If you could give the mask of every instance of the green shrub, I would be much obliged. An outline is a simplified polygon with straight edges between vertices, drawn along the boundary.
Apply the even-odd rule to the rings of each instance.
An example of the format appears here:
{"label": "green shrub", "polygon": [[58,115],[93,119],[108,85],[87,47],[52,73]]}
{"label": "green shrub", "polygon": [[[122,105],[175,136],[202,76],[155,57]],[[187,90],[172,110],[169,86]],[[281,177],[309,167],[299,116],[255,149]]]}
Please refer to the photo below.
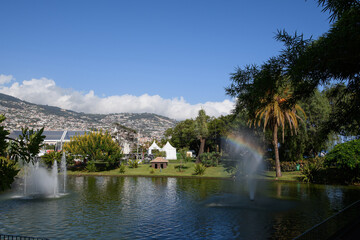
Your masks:
{"label": "green shrub", "polygon": [[177,159],[181,159],[185,161],[186,163],[191,161],[194,158],[187,155],[188,149],[188,148],[183,148],[179,150],[177,154]]}
{"label": "green shrub", "polygon": [[151,168],[150,173],[152,174],[156,173],[155,172],[154,168]]}
{"label": "green shrub", "polygon": [[116,168],[113,166],[116,164],[111,164],[108,162],[104,162],[100,160],[101,161],[93,161],[95,162],[96,170],[99,171],[104,171]]}
{"label": "green shrub", "polygon": [[119,171],[121,174],[125,173],[126,166],[124,164],[120,164],[119,167]]}
{"label": "green shrub", "polygon": [[203,175],[205,173],[206,167],[206,166],[200,163],[196,164],[195,163],[194,174],[197,175]]}
{"label": "green shrub", "polygon": [[324,157],[316,157],[310,161],[302,167],[303,181],[311,183],[332,184],[344,184],[346,185],[355,183],[360,181],[360,175],[359,168],[353,169],[347,169],[347,170],[328,165]]}
{"label": "green shrub", "polygon": [[52,151],[48,153],[45,153],[41,158],[42,160],[48,168],[52,168],[51,167],[56,159],[58,165],[60,164],[62,156],[62,152]]}
{"label": "green shrub", "polygon": [[347,184],[351,184],[356,182],[360,182],[360,139],[358,139],[336,145],[326,156],[325,159],[325,166],[328,168],[332,168],[336,169],[336,176],[338,183]]}
{"label": "green shrub", "polygon": [[138,168],[139,162],[140,161],[135,159],[133,160],[129,160],[128,163],[130,168]]}
{"label": "green shrub", "polygon": [[200,161],[207,167],[216,167],[218,165],[221,154],[217,152],[207,152],[209,153],[204,153],[200,155]]}
{"label": "green shrub", "polygon": [[43,148],[46,150],[51,150],[55,151],[55,145],[45,144],[44,144]]}
{"label": "green shrub", "polygon": [[[299,163],[301,168],[313,160],[312,159],[310,160],[291,161],[281,161],[280,164],[282,173],[283,172],[289,172],[298,170],[296,168],[296,167]],[[275,160],[274,160],[270,158],[264,160],[265,168],[266,169],[270,171],[275,171]]]}
{"label": "green shrub", "polygon": [[233,177],[237,177],[237,176],[242,174],[242,172],[239,166],[237,165],[233,166],[230,166],[227,170],[227,172],[229,172],[232,178]]}
{"label": "green shrub", "polygon": [[0,192],[11,188],[11,185],[14,181],[15,177],[19,171],[16,167],[14,162],[10,160],[3,157],[0,157]]}
{"label": "green shrub", "polygon": [[314,161],[306,163],[303,167],[302,169],[303,179],[304,182],[313,183],[324,183],[327,181],[326,178],[324,163],[324,159],[319,157],[318,157],[314,159]]}
{"label": "green shrub", "polygon": [[352,170],[360,167],[360,139],[356,140],[355,140],[336,145],[326,156],[325,158],[326,158],[325,164],[328,166],[334,166],[338,168],[348,170]]}
{"label": "green shrub", "polygon": [[175,170],[176,168],[179,172],[183,172],[184,170],[190,168],[186,165],[180,164],[179,165],[175,165],[174,168]]}
{"label": "green shrub", "polygon": [[153,149],[152,152],[152,156],[153,154],[154,158],[161,157],[166,157],[166,152],[165,151],[161,151],[157,149]]}
{"label": "green shrub", "polygon": [[299,162],[281,162],[280,167],[281,165],[281,171],[283,172],[287,172],[296,171],[296,167],[298,163]]}
{"label": "green shrub", "polygon": [[90,161],[87,163],[86,170],[90,172],[96,172],[97,170],[96,166],[95,161],[91,160],[93,161]]}

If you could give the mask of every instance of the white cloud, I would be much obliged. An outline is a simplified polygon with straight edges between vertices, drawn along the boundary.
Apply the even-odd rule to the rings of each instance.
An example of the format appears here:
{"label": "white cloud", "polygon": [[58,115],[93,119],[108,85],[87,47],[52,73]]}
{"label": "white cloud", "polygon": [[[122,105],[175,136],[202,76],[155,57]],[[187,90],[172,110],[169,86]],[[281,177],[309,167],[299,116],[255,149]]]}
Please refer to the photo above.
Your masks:
{"label": "white cloud", "polygon": [[19,98],[23,100],[38,104],[45,104],[75,111],[89,113],[118,113],[123,112],[140,113],[145,112],[154,113],[175,119],[180,120],[196,117],[200,109],[203,108],[209,116],[213,116],[217,117],[221,115],[226,115],[230,113],[234,106],[232,101],[226,100],[219,102],[210,102],[195,104],[191,104],[187,102],[182,98],[165,99],[158,95],[152,95],[144,94],[140,96],[126,95],[119,96],[99,97],[92,90],[85,94],[78,91],[62,88],[57,86],[54,80],[45,78],[28,80],[21,83],[15,82],[10,87],[0,86],[0,92],[6,94]]}
{"label": "white cloud", "polygon": [[12,75],[6,75],[0,74],[0,85],[4,84],[9,83],[13,80],[15,80]]}

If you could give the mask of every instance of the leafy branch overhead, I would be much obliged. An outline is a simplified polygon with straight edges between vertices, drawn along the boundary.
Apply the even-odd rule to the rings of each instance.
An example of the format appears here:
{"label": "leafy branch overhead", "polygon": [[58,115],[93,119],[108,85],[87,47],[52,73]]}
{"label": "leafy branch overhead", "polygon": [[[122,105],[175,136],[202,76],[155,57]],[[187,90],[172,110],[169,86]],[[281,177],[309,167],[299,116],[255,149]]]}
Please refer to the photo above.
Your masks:
{"label": "leafy branch overhead", "polygon": [[344,90],[335,103],[333,110],[324,130],[328,133],[334,131],[346,134],[358,135],[360,131],[360,59],[360,2],[357,0],[350,0],[346,1],[338,0],[318,0],[319,5],[323,7],[323,11],[329,11],[331,15],[330,20],[333,23],[330,30],[315,40],[310,39],[304,40],[303,35],[296,34],[292,36],[284,30],[278,32],[276,39],[284,43],[285,48],[280,56],[286,67],[286,72],[291,78],[291,83],[294,88],[294,98],[299,100],[311,96],[316,88],[320,85],[333,84],[345,86]]}

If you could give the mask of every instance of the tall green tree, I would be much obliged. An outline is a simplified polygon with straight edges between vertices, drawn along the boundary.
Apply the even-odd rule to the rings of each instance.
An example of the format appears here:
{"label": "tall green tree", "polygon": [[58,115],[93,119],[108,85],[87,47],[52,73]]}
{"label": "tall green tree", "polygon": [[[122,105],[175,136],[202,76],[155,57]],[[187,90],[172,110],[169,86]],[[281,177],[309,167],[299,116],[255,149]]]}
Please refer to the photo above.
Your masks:
{"label": "tall green tree", "polygon": [[209,134],[208,124],[209,116],[207,116],[205,110],[201,109],[200,111],[199,109],[198,115],[195,121],[195,129],[197,137],[200,142],[200,145],[197,158],[197,162],[200,162],[200,156],[203,152],[204,154],[205,144],[206,140]]}
{"label": "tall green tree", "polygon": [[[221,116],[217,118],[208,118],[207,127],[208,125],[208,136],[205,145],[204,150],[209,149],[210,152],[217,151],[221,151],[222,138],[227,135],[230,131],[234,130],[238,130],[245,127],[247,122],[243,115],[239,114],[240,115],[229,114],[231,115]],[[191,119],[187,119],[180,122],[173,128],[166,129],[165,136],[166,138],[170,139],[171,144],[178,149],[183,149],[199,151],[200,147],[198,136],[195,127],[196,127],[195,120]]]}
{"label": "tall green tree", "polygon": [[296,136],[291,136],[290,132],[286,133],[284,142],[279,149],[280,158],[285,159],[288,161],[296,161],[301,160],[303,156],[314,157],[323,150],[328,150],[328,145],[332,143],[335,134],[324,134],[323,127],[325,123],[329,120],[331,109],[330,100],[327,96],[327,89],[321,92],[316,89],[313,95],[299,102],[306,115],[306,119],[305,124],[300,125]]}
{"label": "tall green tree", "polygon": [[171,138],[170,142],[171,142],[172,145],[178,149],[184,149],[184,148],[197,151],[199,148],[197,137],[195,130],[195,121],[192,119],[186,119],[186,120],[179,122],[174,128],[170,128],[166,130],[165,135],[166,138]]}
{"label": "tall green tree", "polygon": [[235,114],[246,113],[248,119],[253,118],[257,109],[264,104],[264,95],[271,101],[271,95],[269,91],[273,92],[287,84],[286,79],[282,78],[284,71],[282,60],[281,58],[273,57],[260,66],[254,65],[247,65],[243,68],[238,67],[235,73],[230,73],[230,78],[231,82],[230,86],[225,88],[226,94],[236,98],[236,105],[234,111]]}
{"label": "tall green tree", "polygon": [[238,68],[236,73],[231,74],[232,84],[226,89],[226,93],[237,98],[235,113],[243,111],[247,112],[250,125],[259,125],[263,124],[264,133],[267,129],[271,129],[272,144],[274,148],[275,161],[276,167],[276,176],[279,177],[281,176],[280,162],[278,148],[278,132],[281,128],[283,140],[285,136],[285,128],[288,124],[290,133],[296,133],[298,126],[298,118],[297,111],[303,111],[296,103],[290,101],[292,95],[290,89],[289,78],[285,73],[283,62],[282,58],[271,58],[260,67],[253,65],[247,65],[244,69]]}
{"label": "tall green tree", "polygon": [[288,87],[278,93],[270,94],[273,96],[270,102],[267,97],[263,99],[264,103],[266,100],[266,105],[257,109],[255,113],[255,117],[250,121],[250,125],[256,125],[260,126],[263,123],[264,133],[266,128],[271,128],[273,135],[273,144],[275,156],[276,177],[282,177],[281,171],[279,155],[278,146],[278,131],[281,127],[282,131],[282,137],[284,142],[286,122],[287,122],[291,133],[297,133],[298,126],[298,119],[301,119],[297,113],[301,111],[304,115],[304,112],[300,106],[296,104],[294,105],[289,105],[287,101],[291,98],[291,94]]}
{"label": "tall green tree", "polygon": [[208,128],[209,132],[208,139],[206,142],[206,149],[209,149],[211,153],[212,152],[216,151],[217,152],[221,152],[221,141],[222,137],[226,135],[232,123],[232,116],[227,115],[229,116],[221,116],[217,118],[211,118],[208,123]]}
{"label": "tall green tree", "polygon": [[345,120],[342,118],[348,114],[348,108],[344,104],[348,106],[356,103],[353,103],[354,99],[354,93],[349,92],[348,88],[345,84],[341,84],[336,84],[327,89],[326,92],[327,98],[329,99],[331,110],[330,116],[328,121],[324,124],[323,128],[323,132],[335,131],[343,135],[360,135],[360,120],[356,117]]}

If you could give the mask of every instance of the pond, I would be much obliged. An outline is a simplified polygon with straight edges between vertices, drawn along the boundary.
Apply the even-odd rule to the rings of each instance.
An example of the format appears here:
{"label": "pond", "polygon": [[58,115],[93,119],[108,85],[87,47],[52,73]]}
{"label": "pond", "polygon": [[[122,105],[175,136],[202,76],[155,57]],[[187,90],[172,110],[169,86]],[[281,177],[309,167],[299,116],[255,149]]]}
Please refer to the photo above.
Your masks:
{"label": "pond", "polygon": [[102,177],[70,176],[67,182],[67,194],[59,198],[38,198],[30,199],[16,198],[14,192],[7,192],[0,195],[0,233],[7,234],[43,237],[54,239],[205,239],[291,239],[360,198],[360,191],[355,187],[316,185],[310,185],[298,183],[272,182],[258,182],[255,200],[251,201],[245,184],[240,181],[219,180],[213,179],[168,178],[120,177]]}

